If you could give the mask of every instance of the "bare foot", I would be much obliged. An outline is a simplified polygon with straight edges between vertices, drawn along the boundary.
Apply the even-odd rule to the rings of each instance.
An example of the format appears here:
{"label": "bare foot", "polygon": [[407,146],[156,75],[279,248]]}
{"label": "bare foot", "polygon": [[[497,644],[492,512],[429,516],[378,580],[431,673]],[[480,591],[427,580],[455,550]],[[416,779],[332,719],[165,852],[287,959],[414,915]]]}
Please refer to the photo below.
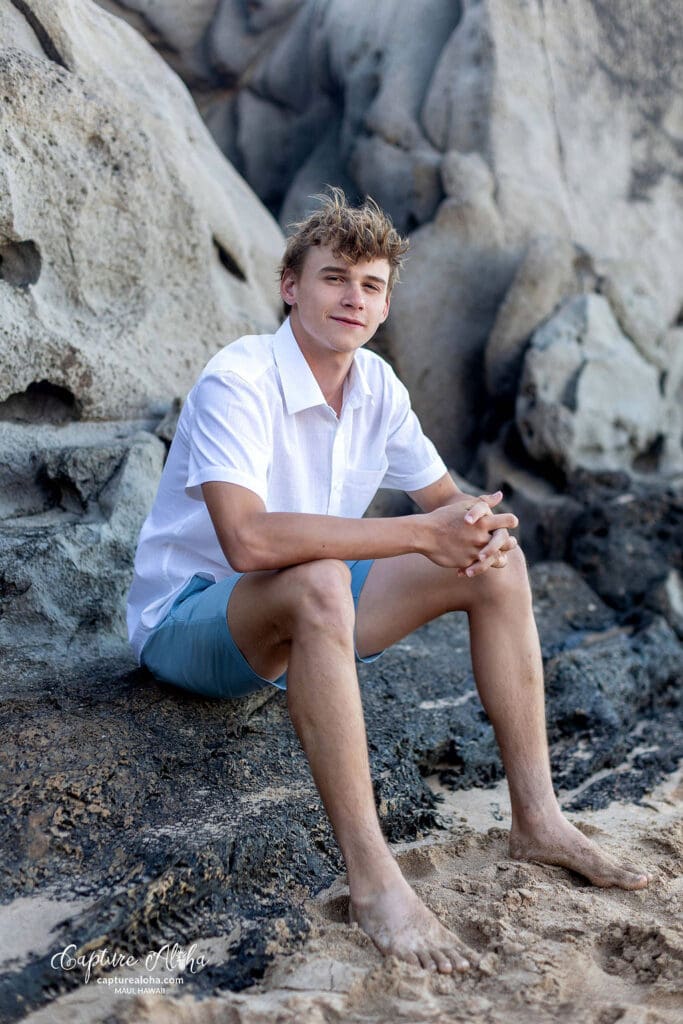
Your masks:
{"label": "bare foot", "polygon": [[592,884],[602,887],[618,887],[628,890],[637,890],[646,888],[653,876],[628,862],[621,862],[604,852],[566,819],[561,817],[551,824],[542,824],[531,832],[526,832],[513,828],[510,837],[510,854],[513,859],[537,862],[565,867],[587,878]]}
{"label": "bare foot", "polygon": [[388,887],[371,895],[353,900],[350,905],[350,921],[359,925],[369,936],[382,953],[430,970],[448,974],[454,971],[463,972],[480,959],[455,934],[442,925],[435,915],[431,912],[403,878],[399,878]]}

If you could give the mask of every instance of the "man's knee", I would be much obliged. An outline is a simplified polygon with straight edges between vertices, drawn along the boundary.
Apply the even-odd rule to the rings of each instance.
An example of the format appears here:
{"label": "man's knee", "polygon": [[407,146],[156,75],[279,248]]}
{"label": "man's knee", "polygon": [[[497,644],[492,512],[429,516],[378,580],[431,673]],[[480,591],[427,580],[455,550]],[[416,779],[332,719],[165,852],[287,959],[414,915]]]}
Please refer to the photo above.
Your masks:
{"label": "man's knee", "polygon": [[355,620],[355,612],[351,590],[351,572],[344,562],[334,559],[321,559],[296,566],[286,570],[292,587],[292,605],[295,627],[310,627],[327,632],[340,632],[345,634],[352,632]]}
{"label": "man's knee", "polygon": [[487,601],[515,602],[520,608],[531,604],[531,591],[526,561],[521,548],[515,547],[507,553],[507,564],[501,568],[490,568],[479,578],[482,585],[477,591],[478,596]]}

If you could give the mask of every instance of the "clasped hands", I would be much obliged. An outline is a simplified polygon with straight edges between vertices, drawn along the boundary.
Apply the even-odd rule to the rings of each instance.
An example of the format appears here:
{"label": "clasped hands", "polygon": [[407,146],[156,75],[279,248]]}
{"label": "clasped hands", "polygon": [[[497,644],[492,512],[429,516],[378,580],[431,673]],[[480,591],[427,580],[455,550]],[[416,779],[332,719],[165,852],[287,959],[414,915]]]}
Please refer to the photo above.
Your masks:
{"label": "clasped hands", "polygon": [[444,566],[455,567],[459,576],[473,578],[492,568],[503,568],[507,563],[507,553],[517,546],[517,540],[507,532],[518,526],[518,519],[513,513],[496,513],[492,510],[502,501],[503,495],[500,490],[493,494],[476,496],[462,494],[449,504],[436,509],[429,514],[435,529],[434,548],[427,553],[433,561]]}

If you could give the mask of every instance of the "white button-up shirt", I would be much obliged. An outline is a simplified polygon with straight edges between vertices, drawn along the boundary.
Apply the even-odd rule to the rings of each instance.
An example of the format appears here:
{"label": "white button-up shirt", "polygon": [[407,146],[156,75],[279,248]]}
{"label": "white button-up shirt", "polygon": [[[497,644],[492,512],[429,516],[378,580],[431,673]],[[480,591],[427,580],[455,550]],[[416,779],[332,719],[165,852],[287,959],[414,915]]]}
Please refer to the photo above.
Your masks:
{"label": "white button-up shirt", "polygon": [[226,347],[210,360],[184,404],[153,507],[143,526],[136,553],[134,578],[128,601],[128,628],[131,642],[138,656],[152,628],[164,617],[179,592],[195,574],[216,581],[235,573],[220,547],[200,489],[203,482],[220,481],[241,485],[258,494],[269,512],[315,513],[361,518],[380,486],[411,491],[430,485],[444,475],[446,468],[431,442],[424,435],[411,407],[407,390],[383,358],[365,348],[357,351],[345,383],[340,417],[328,404],[286,321],[274,335],[246,336]]}

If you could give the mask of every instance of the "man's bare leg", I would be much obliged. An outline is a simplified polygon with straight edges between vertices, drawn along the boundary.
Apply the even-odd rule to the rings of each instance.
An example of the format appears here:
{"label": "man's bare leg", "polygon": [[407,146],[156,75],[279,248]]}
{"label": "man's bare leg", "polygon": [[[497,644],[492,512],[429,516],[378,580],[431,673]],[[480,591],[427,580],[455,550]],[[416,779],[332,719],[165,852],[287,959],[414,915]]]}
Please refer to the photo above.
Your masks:
{"label": "man's bare leg", "polygon": [[381,951],[433,971],[465,970],[476,956],[431,913],[405,880],[384,839],[377,816],[370,775],[366,733],[354,657],[355,612],[350,591],[350,574],[344,563],[330,560],[310,563],[276,573],[256,573],[245,576],[234,589],[227,615],[233,638],[257,673],[273,680],[287,667],[289,711],[346,862],[351,900],[351,916],[367,932]]}
{"label": "man's bare leg", "polygon": [[390,645],[425,622],[449,610],[465,610],[469,615],[474,673],[481,699],[497,735],[510,791],[512,814],[510,849],[512,857],[564,866],[588,878],[594,885],[641,889],[650,881],[647,873],[632,865],[619,863],[592,843],[563,816],[552,787],[546,732],[542,660],[524,560],[519,548],[509,552],[507,567],[489,570],[474,579],[458,577],[453,570],[439,568],[421,555],[408,555],[376,561],[362,590],[358,608],[357,643],[360,653],[367,655]]}

